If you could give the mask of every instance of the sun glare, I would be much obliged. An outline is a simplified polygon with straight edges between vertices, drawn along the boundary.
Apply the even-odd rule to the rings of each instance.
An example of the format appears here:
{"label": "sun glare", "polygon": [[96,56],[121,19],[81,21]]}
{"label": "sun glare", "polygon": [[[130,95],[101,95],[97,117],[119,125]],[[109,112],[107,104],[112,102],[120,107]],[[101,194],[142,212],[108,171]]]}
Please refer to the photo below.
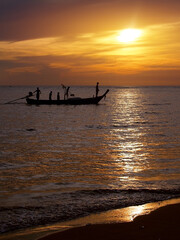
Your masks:
{"label": "sun glare", "polygon": [[118,36],[117,37],[117,38],[119,42],[128,43],[136,41],[141,35],[142,33],[142,31],[138,29],[126,29],[122,30]]}

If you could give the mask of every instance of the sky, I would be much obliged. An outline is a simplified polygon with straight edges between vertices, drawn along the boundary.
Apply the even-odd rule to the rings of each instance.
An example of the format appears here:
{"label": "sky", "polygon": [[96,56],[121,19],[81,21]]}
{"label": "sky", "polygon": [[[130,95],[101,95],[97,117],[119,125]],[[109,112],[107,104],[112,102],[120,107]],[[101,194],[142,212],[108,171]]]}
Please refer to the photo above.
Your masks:
{"label": "sky", "polygon": [[101,85],[128,86],[150,86],[155,85],[176,86],[180,84],[180,0],[174,0],[76,0],[0,0],[0,85],[59,85],[62,83],[65,85],[95,85],[98,80]]}

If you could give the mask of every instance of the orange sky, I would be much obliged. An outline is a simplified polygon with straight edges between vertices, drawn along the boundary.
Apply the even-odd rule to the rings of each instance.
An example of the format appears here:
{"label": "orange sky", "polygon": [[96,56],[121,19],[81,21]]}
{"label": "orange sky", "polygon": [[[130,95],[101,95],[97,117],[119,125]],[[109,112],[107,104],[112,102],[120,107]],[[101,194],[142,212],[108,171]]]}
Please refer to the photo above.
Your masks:
{"label": "orange sky", "polygon": [[[93,85],[98,81],[103,85],[135,86],[142,85],[180,85],[180,0],[148,0],[144,1],[140,0],[113,0],[111,1],[105,0],[14,0],[0,0],[0,85],[59,85],[62,83],[66,85]],[[130,41],[120,41],[120,35],[124,29],[130,29],[128,28],[141,30],[141,35],[134,40]]]}

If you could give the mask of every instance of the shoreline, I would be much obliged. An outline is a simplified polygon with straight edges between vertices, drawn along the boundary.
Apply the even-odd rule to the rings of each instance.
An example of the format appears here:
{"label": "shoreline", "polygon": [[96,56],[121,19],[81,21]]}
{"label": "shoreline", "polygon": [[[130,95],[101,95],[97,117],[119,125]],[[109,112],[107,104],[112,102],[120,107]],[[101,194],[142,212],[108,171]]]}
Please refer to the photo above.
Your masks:
{"label": "shoreline", "polygon": [[[142,216],[143,218],[150,215],[149,213],[156,211],[156,209],[159,209],[170,206],[175,206],[180,205],[180,198],[173,199],[156,202],[147,203],[142,205],[134,206],[127,207],[119,209],[111,210],[105,212],[94,214],[89,215],[89,216],[65,222],[59,223],[43,226],[34,227],[0,235],[0,239],[7,240],[52,240],[50,239],[56,240],[61,239],[61,235],[70,231],[76,231],[78,235],[79,229],[85,229],[94,227],[98,233],[98,231],[102,232],[104,227],[104,229],[113,227],[114,228],[120,224],[129,224],[133,223],[138,218]],[[52,238],[55,234],[57,238]],[[71,236],[71,240],[76,239]],[[86,239],[86,236],[83,237]],[[101,230],[97,229],[101,228]]]}
{"label": "shoreline", "polygon": [[121,239],[132,240],[156,239],[161,240],[159,239],[167,240],[171,239],[172,240],[178,240],[180,232],[179,225],[180,202],[178,203],[158,208],[149,214],[136,217],[133,222],[124,223],[104,224],[87,225],[82,227],[73,228],[66,231],[61,232],[52,234],[38,239],[41,240],[85,240],[83,239],[90,240],[96,238],[96,239],[111,240],[117,240]]}

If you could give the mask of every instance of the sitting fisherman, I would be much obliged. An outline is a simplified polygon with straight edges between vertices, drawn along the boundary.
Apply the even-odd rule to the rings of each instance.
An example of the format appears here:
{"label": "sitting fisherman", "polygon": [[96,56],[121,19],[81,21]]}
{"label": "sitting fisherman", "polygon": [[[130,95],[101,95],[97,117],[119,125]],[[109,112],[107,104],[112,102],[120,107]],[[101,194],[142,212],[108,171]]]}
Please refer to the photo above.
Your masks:
{"label": "sitting fisherman", "polygon": [[28,98],[34,95],[33,94],[32,92],[28,92],[30,93],[25,97]]}
{"label": "sitting fisherman", "polygon": [[49,99],[51,102],[52,98],[52,91],[50,91],[49,95]]}
{"label": "sitting fisherman", "polygon": [[58,91],[57,95],[57,99],[59,102],[60,98],[60,93]]}

